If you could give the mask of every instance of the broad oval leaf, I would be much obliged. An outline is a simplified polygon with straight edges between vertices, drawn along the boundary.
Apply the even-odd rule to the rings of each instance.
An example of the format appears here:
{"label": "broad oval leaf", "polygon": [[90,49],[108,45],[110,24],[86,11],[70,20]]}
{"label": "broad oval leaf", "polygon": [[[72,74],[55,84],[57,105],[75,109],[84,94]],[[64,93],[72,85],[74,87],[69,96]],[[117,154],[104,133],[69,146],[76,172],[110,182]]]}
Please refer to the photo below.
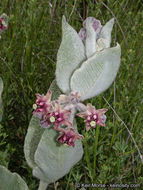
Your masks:
{"label": "broad oval leaf", "polygon": [[118,70],[119,69],[121,52],[120,46],[118,43],[116,47],[104,49],[103,51],[97,52],[95,54],[82,64],[80,68],[75,71],[71,78],[71,87],[72,91],[76,91],[80,93],[81,95],[82,100],[84,100],[96,96],[104,91],[111,85],[115,78]]}
{"label": "broad oval leaf", "polygon": [[0,190],[28,190],[28,187],[24,180],[16,173],[11,173],[8,169],[3,166],[0,166]]}
{"label": "broad oval leaf", "polygon": [[[43,133],[45,129],[40,126],[39,119],[37,117],[33,116],[32,116],[28,129],[25,139],[24,146],[24,150],[25,158],[29,166],[32,168],[36,167],[36,164],[34,160],[34,155],[40,140]],[[56,99],[61,93],[61,92],[57,85],[56,86],[56,82],[54,79],[49,89],[52,91],[52,99]]]}
{"label": "broad oval leaf", "polygon": [[1,95],[2,97],[3,87],[3,82],[0,76],[0,122],[2,119],[3,109],[2,100]]}
{"label": "broad oval leaf", "polygon": [[70,83],[69,85],[70,78],[73,72],[80,64],[85,58],[85,53],[84,46],[76,31],[67,23],[64,16],[63,15],[62,24],[62,33],[63,31],[62,41],[60,47],[58,51],[57,57],[56,74],[56,79],[57,83],[60,88],[64,93],[68,93],[70,90]]}
{"label": "broad oval leaf", "polygon": [[[83,152],[82,144],[80,140],[77,141],[74,148],[72,147],[61,145],[57,145],[56,140],[57,136],[57,132],[52,129],[46,129],[43,134],[35,154],[35,161],[38,167],[33,169],[33,175],[43,181],[47,183],[47,184],[52,183],[56,181],[61,178],[68,173],[73,166],[82,158]],[[77,129],[76,122],[75,124],[74,122],[74,126],[77,131]]]}

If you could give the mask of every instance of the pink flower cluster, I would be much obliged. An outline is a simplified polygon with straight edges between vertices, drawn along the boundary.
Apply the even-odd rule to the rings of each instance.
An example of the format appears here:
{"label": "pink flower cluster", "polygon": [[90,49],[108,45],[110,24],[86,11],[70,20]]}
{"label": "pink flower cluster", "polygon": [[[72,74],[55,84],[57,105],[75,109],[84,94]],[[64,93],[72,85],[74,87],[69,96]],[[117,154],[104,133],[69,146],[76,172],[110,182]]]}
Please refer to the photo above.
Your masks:
{"label": "pink flower cluster", "polygon": [[[33,106],[34,110],[33,114],[39,118],[41,127],[45,128],[54,127],[52,128],[60,133],[60,134],[56,141],[58,141],[62,144],[66,144],[73,147],[75,146],[75,141],[84,137],[74,130],[73,126],[73,120],[70,119],[75,117],[71,117],[72,114],[71,107],[72,109],[77,107],[77,109],[82,108],[80,113],[77,114],[77,116],[84,118],[86,123],[86,129],[88,132],[91,128],[95,128],[97,124],[103,126],[105,126],[106,116],[103,114],[108,110],[106,109],[102,109],[96,110],[95,107],[90,104],[87,104],[87,107],[83,105],[80,101],[80,97],[78,93],[76,92],[71,92],[69,96],[64,95],[60,95],[59,99],[51,102],[51,98],[52,92],[49,90],[45,96],[44,95],[36,94],[37,100],[36,98],[36,102]],[[62,126],[67,126],[67,128],[62,128]]]}

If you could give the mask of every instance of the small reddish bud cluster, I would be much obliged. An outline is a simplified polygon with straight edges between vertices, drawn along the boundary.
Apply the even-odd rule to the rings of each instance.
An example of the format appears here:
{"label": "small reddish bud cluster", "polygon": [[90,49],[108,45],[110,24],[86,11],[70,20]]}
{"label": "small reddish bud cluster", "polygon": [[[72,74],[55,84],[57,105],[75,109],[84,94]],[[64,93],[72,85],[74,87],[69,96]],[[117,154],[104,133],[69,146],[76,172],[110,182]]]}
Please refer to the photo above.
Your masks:
{"label": "small reddish bud cluster", "polygon": [[92,26],[97,35],[98,36],[102,28],[101,22],[93,17],[87,17],[85,21],[84,19],[83,26],[84,27],[80,29],[79,33],[78,33],[80,38],[81,38],[83,42],[85,42],[87,34],[85,33],[87,33],[86,30],[86,24],[87,22],[91,23]]}

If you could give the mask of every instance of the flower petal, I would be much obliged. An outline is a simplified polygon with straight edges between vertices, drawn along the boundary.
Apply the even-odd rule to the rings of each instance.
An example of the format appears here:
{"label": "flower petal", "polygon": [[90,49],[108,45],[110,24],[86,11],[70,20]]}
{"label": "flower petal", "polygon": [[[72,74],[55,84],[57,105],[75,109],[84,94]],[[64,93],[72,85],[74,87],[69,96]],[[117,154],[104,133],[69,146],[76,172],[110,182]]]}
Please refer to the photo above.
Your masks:
{"label": "flower petal", "polygon": [[69,102],[69,97],[63,94],[61,94],[58,99],[59,99],[60,104],[61,103],[65,103]]}
{"label": "flower petal", "polygon": [[91,127],[90,126],[86,126],[86,131],[88,132],[89,131]]}
{"label": "flower petal", "polygon": [[83,112],[76,114],[76,115],[82,118],[87,118],[88,115],[87,112]]}
{"label": "flower petal", "polygon": [[52,93],[49,89],[45,97],[47,102],[49,103],[51,100]]}
{"label": "flower petal", "polygon": [[87,110],[91,113],[95,113],[95,107],[93,106],[89,103],[87,105]]}
{"label": "flower petal", "polygon": [[68,126],[72,127],[72,123],[66,120],[62,122],[62,124]]}

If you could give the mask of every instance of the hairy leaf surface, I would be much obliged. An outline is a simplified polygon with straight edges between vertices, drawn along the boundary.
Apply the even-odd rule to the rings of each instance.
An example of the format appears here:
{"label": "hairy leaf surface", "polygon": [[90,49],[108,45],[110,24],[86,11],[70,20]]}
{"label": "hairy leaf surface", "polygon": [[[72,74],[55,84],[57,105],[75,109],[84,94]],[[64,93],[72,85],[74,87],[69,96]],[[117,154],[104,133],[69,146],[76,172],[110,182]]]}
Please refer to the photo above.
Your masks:
{"label": "hairy leaf surface", "polygon": [[82,64],[80,68],[76,70],[71,78],[71,89],[80,93],[81,95],[82,100],[84,100],[96,96],[104,91],[111,85],[115,78],[118,70],[119,69],[121,52],[120,46],[119,43],[116,47],[104,49],[103,51],[96,52],[95,54]]}
{"label": "hairy leaf surface", "polygon": [[60,47],[58,51],[57,57],[56,72],[56,79],[57,83],[60,88],[64,93],[68,93],[70,90],[70,86],[69,84],[70,78],[73,72],[80,64],[85,58],[84,46],[76,31],[67,23],[64,16],[63,15],[62,24],[62,30],[63,34],[62,41]]}
{"label": "hairy leaf surface", "polygon": [[[26,160],[29,166],[32,168],[36,167],[36,164],[34,160],[34,155],[40,140],[43,133],[45,129],[40,126],[39,118],[38,118],[34,116],[32,116],[28,129],[26,137],[25,136],[24,151]],[[54,79],[49,89],[53,92],[52,97],[52,99],[56,99],[61,93],[57,85],[56,86],[56,82]]]}
{"label": "hairy leaf surface", "polygon": [[[33,175],[40,179],[41,180],[47,182],[48,184],[56,181],[68,173],[73,166],[81,159],[83,154],[83,150],[82,145],[80,140],[77,141],[74,148],[67,145],[60,145],[56,143],[57,133],[57,132],[52,129],[46,129],[43,134],[35,154],[35,159],[36,163],[39,167],[38,169],[38,167],[33,170]],[[76,124],[74,121],[74,126],[77,131],[77,129]]]}
{"label": "hairy leaf surface", "polygon": [[8,169],[3,166],[0,166],[0,190],[28,190],[28,187],[24,180],[16,173],[11,173]]}

